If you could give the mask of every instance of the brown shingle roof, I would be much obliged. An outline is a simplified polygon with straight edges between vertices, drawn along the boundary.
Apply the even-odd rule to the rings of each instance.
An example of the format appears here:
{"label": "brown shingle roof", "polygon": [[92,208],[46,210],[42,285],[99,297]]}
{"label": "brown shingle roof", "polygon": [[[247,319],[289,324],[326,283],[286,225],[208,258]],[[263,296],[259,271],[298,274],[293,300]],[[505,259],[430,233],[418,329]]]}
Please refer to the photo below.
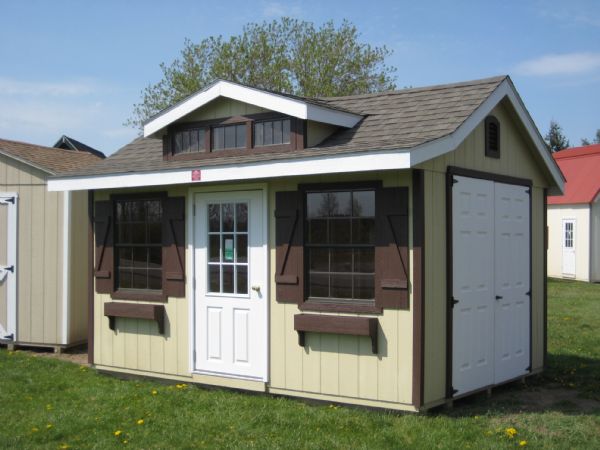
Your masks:
{"label": "brown shingle roof", "polygon": [[507,77],[505,76],[491,78],[460,83],[344,97],[313,99],[323,105],[363,115],[364,119],[351,129],[341,129],[316,147],[290,152],[290,151],[257,155],[250,154],[239,157],[216,157],[204,160],[178,161],[163,161],[161,139],[138,138],[98,164],[71,175],[85,175],[153,171],[213,165],[233,164],[246,162],[294,158],[350,152],[393,149],[408,149],[445,136],[455,131]]}
{"label": "brown shingle roof", "polygon": [[78,152],[70,150],[40,146],[22,142],[0,139],[0,153],[42,170],[53,175],[66,175],[73,171],[78,171],[91,166],[103,160],[102,158],[87,152]]}

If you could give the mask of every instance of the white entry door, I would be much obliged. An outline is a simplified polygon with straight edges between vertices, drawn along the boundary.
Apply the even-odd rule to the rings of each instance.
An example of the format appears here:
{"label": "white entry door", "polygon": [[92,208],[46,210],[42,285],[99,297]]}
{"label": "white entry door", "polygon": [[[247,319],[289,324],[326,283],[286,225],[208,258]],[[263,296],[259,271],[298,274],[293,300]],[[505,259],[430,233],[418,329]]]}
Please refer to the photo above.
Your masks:
{"label": "white entry door", "polygon": [[267,316],[268,312],[267,281],[267,234],[262,191],[245,191],[196,194],[195,201],[194,251],[195,281],[195,370],[203,373],[261,380],[267,380]]}
{"label": "white entry door", "polygon": [[575,240],[575,233],[576,223],[575,219],[564,219],[562,223],[562,272],[565,277],[576,277],[576,263]]}
{"label": "white entry door", "polygon": [[0,341],[11,341],[16,340],[16,307],[17,285],[17,211],[18,197],[16,193],[12,193],[0,192]]}
{"label": "white entry door", "polygon": [[530,338],[530,228],[529,194],[526,187],[511,185],[485,180],[456,176],[452,194],[453,264],[453,310],[452,385],[458,395],[503,382],[526,374],[529,368]]}

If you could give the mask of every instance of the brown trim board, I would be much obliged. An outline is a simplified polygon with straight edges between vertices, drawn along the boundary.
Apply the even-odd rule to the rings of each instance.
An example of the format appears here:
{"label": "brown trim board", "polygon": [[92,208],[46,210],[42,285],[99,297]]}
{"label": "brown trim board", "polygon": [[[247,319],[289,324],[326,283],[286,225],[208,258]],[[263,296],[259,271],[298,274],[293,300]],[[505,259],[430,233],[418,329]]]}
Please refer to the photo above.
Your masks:
{"label": "brown trim board", "polygon": [[424,381],[425,323],[424,319],[425,297],[425,233],[424,222],[425,218],[424,171],[416,168],[412,173],[413,243],[413,288],[412,292],[413,302],[413,370],[412,400],[414,407],[418,409],[424,404]]}
{"label": "brown trim board", "polygon": [[446,398],[451,399],[454,395],[452,380],[452,362],[453,318],[452,310],[453,300],[453,249],[452,208],[452,189],[454,182],[453,176],[462,176],[508,184],[528,187],[529,197],[529,281],[530,285],[529,296],[530,300],[529,329],[529,373],[532,373],[532,306],[533,302],[532,281],[533,244],[532,237],[533,228],[532,221],[532,180],[452,166],[448,166],[446,177],[446,244],[447,248],[446,255],[447,296],[446,321]]}
{"label": "brown trim board", "polygon": [[94,218],[94,191],[89,189],[88,194],[88,276],[88,334],[88,364],[94,364],[94,291],[95,293],[94,284],[94,232],[93,228]]}

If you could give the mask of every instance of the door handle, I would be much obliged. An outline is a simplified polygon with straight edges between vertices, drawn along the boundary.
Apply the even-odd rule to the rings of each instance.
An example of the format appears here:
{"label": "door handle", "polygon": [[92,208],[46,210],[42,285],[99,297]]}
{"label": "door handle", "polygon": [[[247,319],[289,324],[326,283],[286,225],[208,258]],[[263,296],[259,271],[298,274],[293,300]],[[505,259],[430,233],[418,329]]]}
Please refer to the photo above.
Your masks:
{"label": "door handle", "polygon": [[255,285],[250,288],[258,293],[260,293],[260,286],[256,285]]}

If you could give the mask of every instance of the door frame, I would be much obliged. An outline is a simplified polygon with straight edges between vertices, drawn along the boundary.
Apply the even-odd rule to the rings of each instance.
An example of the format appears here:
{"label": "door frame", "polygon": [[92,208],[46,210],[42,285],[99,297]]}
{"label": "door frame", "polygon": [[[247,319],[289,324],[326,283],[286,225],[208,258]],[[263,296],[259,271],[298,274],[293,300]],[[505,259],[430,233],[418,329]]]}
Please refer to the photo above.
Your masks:
{"label": "door frame", "polygon": [[251,184],[230,185],[222,186],[217,185],[207,186],[190,186],[187,193],[187,225],[186,229],[187,261],[186,297],[189,301],[188,308],[189,345],[188,360],[190,374],[195,374],[245,380],[246,379],[256,381],[256,378],[252,378],[223,374],[209,374],[196,370],[195,366],[196,342],[196,307],[195,302],[196,284],[195,280],[196,266],[194,251],[197,239],[194,234],[195,228],[195,194],[225,193],[255,191],[262,191],[263,213],[264,226],[262,237],[264,244],[264,253],[263,257],[266,265],[264,285],[265,300],[266,348],[264,374],[262,379],[265,383],[269,381],[270,363],[270,289],[271,271],[269,233],[270,229],[269,214],[268,187],[266,183],[255,183]]}
{"label": "door frame", "polygon": [[[452,220],[453,216],[452,199],[452,192],[454,181],[454,176],[460,176],[507,184],[527,187],[529,191],[529,282],[530,289],[529,316],[529,373],[532,369],[532,313],[533,295],[532,288],[533,249],[532,230],[532,190],[533,184],[532,180],[453,166],[448,166],[446,174],[446,290],[447,303],[446,312],[446,400],[459,398],[477,392],[485,390],[492,386],[486,386],[455,397],[452,380],[453,358],[453,310],[452,306],[453,294],[453,237]],[[510,382],[510,379],[502,383]]]}
{"label": "door frame", "polygon": [[[561,274],[563,278],[572,279],[577,279],[577,259],[576,261],[577,256],[576,241],[577,234],[576,230],[577,220],[575,217],[563,217],[561,221]],[[564,270],[564,262],[565,240],[565,227],[566,223],[570,223],[573,225],[572,232],[572,249],[574,256],[574,262],[573,273],[566,273]]]}
{"label": "door frame", "polygon": [[12,341],[17,342],[17,291],[18,285],[17,281],[18,277],[18,254],[17,250],[18,242],[18,202],[19,198],[17,192],[0,192],[0,197],[5,198],[14,198],[14,203],[8,204],[7,219],[7,260],[13,261],[14,268],[10,277],[7,273],[6,285],[7,299],[7,329],[5,330],[8,335],[12,335]]}

